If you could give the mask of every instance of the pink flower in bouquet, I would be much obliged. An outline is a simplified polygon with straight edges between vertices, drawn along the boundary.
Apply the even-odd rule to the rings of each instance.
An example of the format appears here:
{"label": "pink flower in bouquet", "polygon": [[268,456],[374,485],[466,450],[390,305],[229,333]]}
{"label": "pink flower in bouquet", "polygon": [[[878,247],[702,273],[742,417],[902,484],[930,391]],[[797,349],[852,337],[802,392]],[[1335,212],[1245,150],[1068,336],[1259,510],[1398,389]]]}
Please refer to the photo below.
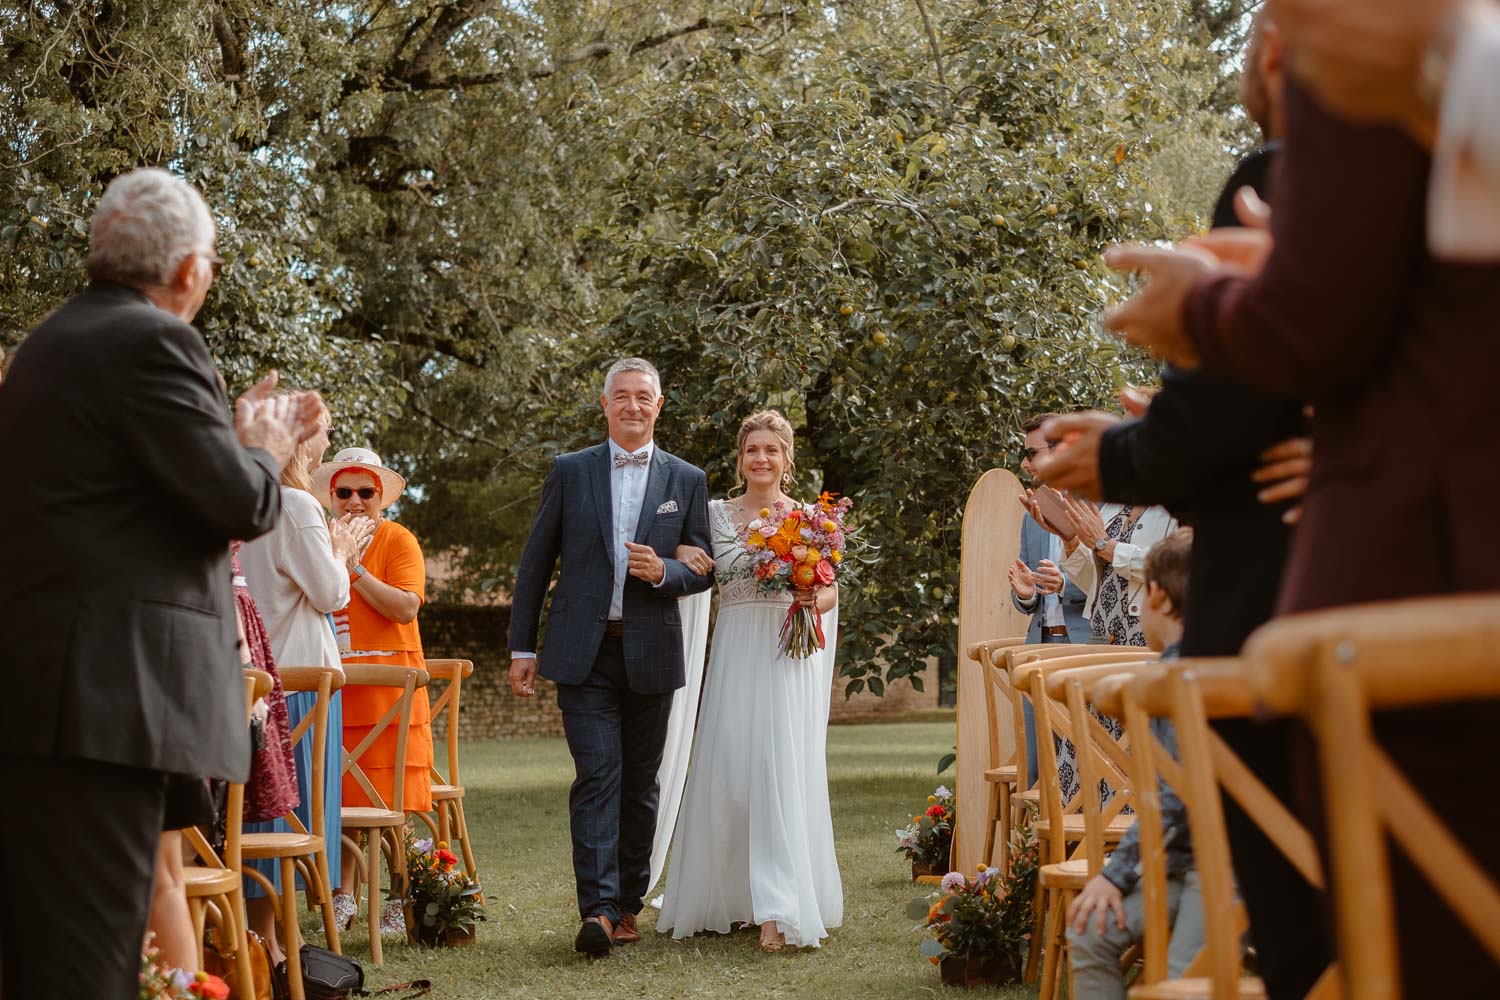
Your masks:
{"label": "pink flower in bouquet", "polygon": [[815,582],[824,586],[830,586],[835,582],[836,576],[836,571],[834,565],[826,559],[817,563],[814,570]]}
{"label": "pink flower in bouquet", "polygon": [[949,894],[961,891],[967,887],[967,878],[962,872],[951,871],[943,877],[940,887],[943,892]]}

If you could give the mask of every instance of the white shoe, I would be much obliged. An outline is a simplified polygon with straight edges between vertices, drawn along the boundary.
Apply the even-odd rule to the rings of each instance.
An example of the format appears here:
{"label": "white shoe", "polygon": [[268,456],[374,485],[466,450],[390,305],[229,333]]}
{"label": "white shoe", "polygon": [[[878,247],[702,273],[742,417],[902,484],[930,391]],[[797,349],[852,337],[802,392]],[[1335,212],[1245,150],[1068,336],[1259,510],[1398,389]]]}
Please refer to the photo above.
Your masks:
{"label": "white shoe", "polygon": [[342,931],[347,931],[352,927],[357,914],[357,907],[351,894],[347,892],[334,892],[331,899],[335,925]]}
{"label": "white shoe", "polygon": [[380,931],[382,935],[406,935],[406,926],[403,907],[400,901],[395,899],[387,899],[382,910],[380,925]]}

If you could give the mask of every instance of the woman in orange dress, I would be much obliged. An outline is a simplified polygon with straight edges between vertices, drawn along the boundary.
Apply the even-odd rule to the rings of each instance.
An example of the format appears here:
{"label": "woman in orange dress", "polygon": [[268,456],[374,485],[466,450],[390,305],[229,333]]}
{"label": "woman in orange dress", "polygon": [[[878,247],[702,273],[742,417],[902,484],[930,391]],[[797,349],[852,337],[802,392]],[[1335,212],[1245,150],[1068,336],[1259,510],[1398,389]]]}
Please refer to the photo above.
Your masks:
{"label": "woman in orange dress", "polygon": [[[360,561],[351,574],[351,594],[348,608],[334,616],[344,663],[381,663],[420,669],[425,667],[417,615],[425,599],[425,563],[419,544],[408,529],[383,517],[383,512],[404,490],[404,478],[381,465],[379,457],[369,449],[353,448],[341,451],[313,474],[315,492],[340,521],[374,520],[377,526]],[[384,803],[371,802],[361,786],[347,775],[343,782],[344,806],[394,806],[398,769],[403,781],[403,809],[408,812],[431,810],[430,769],[434,760],[428,696],[424,688],[415,692],[405,761],[396,761],[397,726],[390,724],[361,756],[358,764]],[[343,746],[352,753],[401,697],[395,689],[347,687],[343,690]],[[399,901],[392,900],[382,918],[382,931],[396,933],[403,929]],[[356,860],[352,851],[343,852],[341,886],[354,885]],[[353,913],[352,900],[338,907],[338,913]]]}

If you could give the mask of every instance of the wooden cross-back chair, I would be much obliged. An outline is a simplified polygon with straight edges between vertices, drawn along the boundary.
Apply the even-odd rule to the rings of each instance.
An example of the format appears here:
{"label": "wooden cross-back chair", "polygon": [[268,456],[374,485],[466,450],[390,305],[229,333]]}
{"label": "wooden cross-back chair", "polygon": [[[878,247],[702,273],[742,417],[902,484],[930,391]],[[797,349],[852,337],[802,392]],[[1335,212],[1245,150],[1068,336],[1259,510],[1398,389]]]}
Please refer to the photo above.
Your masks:
{"label": "wooden cross-back chair", "polygon": [[[201,863],[183,867],[183,881],[201,965],[203,954],[206,925],[212,922],[216,928],[220,949],[227,943],[232,948],[236,983],[251,984],[252,975],[248,945],[248,928],[240,868],[244,783],[231,783],[227,790],[225,843],[222,857],[214,850],[206,836],[194,826],[181,832]],[[261,670],[245,669],[243,678],[246,700],[246,733],[256,701],[271,693],[273,682],[271,676]]]}
{"label": "wooden cross-back chair", "polygon": [[1017,729],[1013,741],[1016,747],[1008,760],[1001,760],[1000,724],[1002,703],[1008,706],[1010,697],[1008,678],[994,665],[993,657],[998,651],[1026,645],[1024,635],[971,644],[965,651],[969,658],[979,664],[983,678],[988,738],[988,761],[984,775],[988,790],[986,836],[982,857],[986,866],[995,865],[998,846],[998,867],[1008,873],[1010,857],[1011,798],[1024,778],[1026,754],[1024,732]]}
{"label": "wooden cross-back chair", "polygon": [[[1348,995],[1359,1000],[1398,1000],[1402,989],[1401,959],[1430,961],[1433,956],[1412,956],[1399,940],[1387,837],[1399,845],[1415,869],[1467,928],[1495,965],[1500,967],[1500,886],[1378,741],[1370,713],[1500,699],[1500,594],[1417,599],[1333,610],[1285,618],[1259,631],[1247,645],[1258,710],[1277,715],[1301,714],[1313,735],[1325,780],[1321,782],[1339,949]],[[1474,733],[1477,742],[1491,734]]]}
{"label": "wooden cross-back chair", "polygon": [[447,776],[443,775],[434,765],[430,770],[434,817],[421,812],[416,814],[428,827],[437,841],[459,845],[469,878],[477,880],[477,867],[473,853],[463,805],[465,790],[461,780],[459,760],[459,744],[462,682],[474,673],[473,661],[462,659],[437,659],[427,658],[424,663],[431,681],[447,681],[447,688],[431,705],[430,716],[435,729],[438,718],[447,712]]}
{"label": "wooden cross-back chair", "polygon": [[289,739],[294,747],[305,738],[311,742],[310,805],[311,825],[304,825],[294,810],[282,817],[291,829],[285,832],[246,833],[242,839],[243,860],[274,860],[279,863],[282,890],[278,893],[272,880],[248,864],[243,872],[262,886],[278,914],[287,966],[288,988],[293,1000],[304,998],[295,876],[302,876],[308,906],[320,908],[328,950],[341,954],[341,944],[332,905],[324,809],[325,797],[328,718],[332,694],[345,683],[340,673],[326,667],[284,666],[277,668],[286,693],[316,692],[315,708],[302,717]]}
{"label": "wooden cross-back chair", "polygon": [[[1083,691],[1083,682],[1122,672],[1134,672],[1146,666],[1149,651],[1137,650],[1135,659],[1121,659],[1111,653],[1065,657],[1022,665],[1016,679],[1029,687],[1036,725],[1042,816],[1036,825],[1041,862],[1031,950],[1033,968],[1039,948],[1043,959],[1040,996],[1045,1000],[1058,997],[1064,970],[1071,976],[1071,965],[1063,965],[1067,905],[1102,867],[1105,849],[1121,840],[1135,818],[1122,812],[1134,796],[1129,776],[1129,753],[1090,712]],[[1070,740],[1074,746],[1078,789],[1066,804],[1063,799],[1054,736]],[[1113,792],[1107,805],[1101,802],[1100,781]]]}
{"label": "wooden cross-back chair", "polygon": [[[393,688],[401,691],[400,696],[353,750],[344,750],[343,773],[353,779],[375,806],[345,806],[341,811],[344,845],[356,858],[356,885],[351,888],[357,908],[362,888],[368,892],[367,908],[371,956],[375,966],[383,963],[380,926],[382,904],[380,863],[383,851],[390,862],[393,891],[406,886],[405,833],[407,819],[404,807],[404,770],[415,690],[426,687],[430,678],[426,671],[397,665],[346,663],[344,667],[346,688],[360,686]],[[376,789],[358,762],[381,734],[394,725],[397,732],[392,797],[388,803]],[[365,838],[363,848],[351,833]],[[407,913],[408,926],[413,917]]]}
{"label": "wooden cross-back chair", "polygon": [[[1248,921],[1236,891],[1221,796],[1230,796],[1312,886],[1322,886],[1322,872],[1314,843],[1308,831],[1208,725],[1209,718],[1244,718],[1253,712],[1253,692],[1245,662],[1233,659],[1196,659],[1157,665],[1126,684],[1105,680],[1092,692],[1100,710],[1122,714],[1133,743],[1137,790],[1135,807],[1139,817],[1144,918],[1142,975],[1129,993],[1134,1000],[1256,1000],[1266,995],[1263,982],[1243,974],[1241,943]],[[1178,980],[1166,980],[1169,934],[1165,848],[1162,836],[1158,778],[1174,790],[1186,807],[1203,909],[1205,946]],[[1308,994],[1308,1000],[1335,1000],[1342,995],[1336,966],[1330,966]],[[1175,730],[1181,759],[1171,755],[1150,730],[1151,717],[1169,718]]]}

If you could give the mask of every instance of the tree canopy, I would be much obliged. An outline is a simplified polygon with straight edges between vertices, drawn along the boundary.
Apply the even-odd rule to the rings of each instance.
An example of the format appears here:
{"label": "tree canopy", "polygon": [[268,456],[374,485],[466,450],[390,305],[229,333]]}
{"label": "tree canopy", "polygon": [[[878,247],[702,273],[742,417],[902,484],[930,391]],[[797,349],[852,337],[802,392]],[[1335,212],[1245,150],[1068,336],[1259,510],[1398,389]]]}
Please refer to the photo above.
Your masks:
{"label": "tree canopy", "polygon": [[9,346],[81,283],[88,213],[110,177],[139,164],[166,165],[200,186],[215,211],[226,269],[198,322],[233,387],[274,365],[293,383],[322,390],[335,408],[334,446],[371,443],[415,485],[400,511],[430,551],[454,551],[468,590],[504,589],[519,554],[542,473],[555,452],[598,440],[601,372],[615,356],[639,352],[662,367],[669,399],[658,432],[664,447],[707,468],[716,495],[733,485],[733,432],[749,411],[774,404],[798,426],[799,490],[849,493],[879,553],[847,600],[843,667],[854,689],[913,674],[954,641],[960,513],[969,487],[983,469],[1014,461],[1028,414],[1106,403],[1123,381],[1151,379],[1151,369],[1096,330],[1098,310],[1122,289],[1097,261],[1108,242],[1173,234],[1197,221],[1247,133],[1229,108],[1243,7],[1237,0],[988,0],[808,3],[789,0],[498,3],[493,0],[225,0],[211,4],[27,2],[0,13],[0,337]]}

